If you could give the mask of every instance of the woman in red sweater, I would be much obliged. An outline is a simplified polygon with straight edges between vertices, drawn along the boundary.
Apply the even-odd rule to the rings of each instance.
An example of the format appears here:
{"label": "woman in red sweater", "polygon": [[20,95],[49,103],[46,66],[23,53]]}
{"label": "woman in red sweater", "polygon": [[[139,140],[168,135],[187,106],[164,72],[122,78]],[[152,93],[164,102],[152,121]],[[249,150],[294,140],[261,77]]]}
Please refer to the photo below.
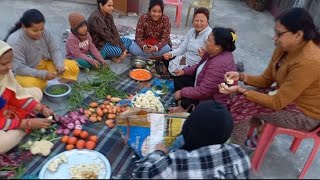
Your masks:
{"label": "woman in red sweater", "polygon": [[25,134],[30,132],[34,128],[48,128],[53,121],[45,118],[34,118],[33,113],[42,113],[46,117],[53,115],[53,111],[46,106],[39,103],[42,98],[42,91],[38,88],[24,88],[17,83],[11,70],[12,68],[13,53],[11,47],[3,41],[0,41],[0,110],[0,154],[5,153],[17,145],[21,141]]}
{"label": "woman in red sweater", "polygon": [[169,17],[163,14],[164,4],[162,0],[150,0],[149,10],[147,14],[141,16],[137,24],[135,40],[129,48],[129,50],[132,55],[141,56],[145,58],[159,58],[163,56],[163,55],[171,50],[171,48],[169,45],[171,26],[169,19]]}

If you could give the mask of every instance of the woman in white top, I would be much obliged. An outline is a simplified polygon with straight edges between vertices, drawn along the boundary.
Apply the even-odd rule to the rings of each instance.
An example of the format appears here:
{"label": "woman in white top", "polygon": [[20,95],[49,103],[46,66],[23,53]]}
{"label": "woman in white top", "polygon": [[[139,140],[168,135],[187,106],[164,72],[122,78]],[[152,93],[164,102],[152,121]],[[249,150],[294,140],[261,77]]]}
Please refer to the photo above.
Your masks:
{"label": "woman in white top", "polygon": [[193,19],[193,28],[188,32],[179,48],[172,51],[164,54],[163,57],[169,63],[168,68],[169,72],[174,76],[174,80],[175,92],[185,87],[189,86],[193,86],[196,77],[190,76],[175,76],[174,71],[178,69],[182,69],[185,67],[192,66],[199,63],[204,53],[205,43],[208,37],[212,30],[209,26],[209,12],[207,8],[198,8],[194,14]]}

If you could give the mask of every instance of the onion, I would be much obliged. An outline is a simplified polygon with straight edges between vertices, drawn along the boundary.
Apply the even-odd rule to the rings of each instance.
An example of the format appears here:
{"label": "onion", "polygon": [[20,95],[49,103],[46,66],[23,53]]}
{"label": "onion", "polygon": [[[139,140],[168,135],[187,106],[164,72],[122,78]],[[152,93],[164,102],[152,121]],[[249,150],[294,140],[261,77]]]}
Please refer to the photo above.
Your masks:
{"label": "onion", "polygon": [[82,123],[78,120],[76,120],[74,124],[76,125],[80,125]]}
{"label": "onion", "polygon": [[86,121],[86,117],[85,116],[81,116],[80,115],[79,120],[81,123],[85,123]]}
{"label": "onion", "polygon": [[79,113],[84,114],[84,109],[83,108],[79,108]]}
{"label": "onion", "polygon": [[69,112],[68,115],[68,117],[74,119],[71,117],[75,116],[75,113],[73,112]]}
{"label": "onion", "polygon": [[77,125],[76,124],[75,129],[78,129],[82,130],[82,126],[81,125]]}
{"label": "onion", "polygon": [[59,127],[56,132],[58,135],[59,135],[63,134],[64,130],[62,127]]}
{"label": "onion", "polygon": [[66,135],[70,134],[71,131],[69,129],[65,129],[64,128],[63,133]]}
{"label": "onion", "polygon": [[75,125],[74,123],[68,123],[67,128],[71,130],[74,129]]}

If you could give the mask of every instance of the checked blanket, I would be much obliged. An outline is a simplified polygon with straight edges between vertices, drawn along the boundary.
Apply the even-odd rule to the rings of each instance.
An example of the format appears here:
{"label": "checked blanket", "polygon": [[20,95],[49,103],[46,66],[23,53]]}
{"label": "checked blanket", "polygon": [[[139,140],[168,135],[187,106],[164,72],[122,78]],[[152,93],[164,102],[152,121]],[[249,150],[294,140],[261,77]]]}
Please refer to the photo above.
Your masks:
{"label": "checked blanket", "polygon": [[[104,123],[88,123],[83,126],[83,129],[89,132],[89,134],[96,134],[99,138],[99,143],[95,150],[101,153],[106,156],[110,163],[112,168],[112,178],[117,179],[121,178],[129,179],[135,167],[135,161],[137,161],[139,157],[135,153],[132,148],[127,145],[124,141],[121,133],[117,128],[109,129],[107,127]],[[65,144],[63,144],[58,140],[54,145],[54,146],[50,155],[46,157],[40,156],[33,156],[31,161],[25,162],[26,167],[24,175],[29,178],[32,177],[37,177],[42,168],[45,164],[49,160],[56,155],[64,151],[65,151]],[[140,92],[141,89],[150,87],[155,79],[153,79],[148,82],[138,82],[130,78],[127,72],[120,76],[119,82],[115,84],[115,88],[130,94],[134,94]],[[162,96],[161,100],[165,108],[167,108],[173,100],[173,90],[169,90],[168,93]],[[84,104],[91,100],[88,96],[84,101]]]}

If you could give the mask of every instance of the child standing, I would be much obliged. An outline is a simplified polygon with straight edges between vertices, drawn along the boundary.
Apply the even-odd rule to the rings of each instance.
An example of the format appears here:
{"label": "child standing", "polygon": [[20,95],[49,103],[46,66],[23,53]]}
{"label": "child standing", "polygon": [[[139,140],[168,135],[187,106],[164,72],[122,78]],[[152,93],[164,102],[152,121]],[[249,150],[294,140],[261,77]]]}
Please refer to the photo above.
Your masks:
{"label": "child standing", "polygon": [[100,53],[92,42],[92,39],[89,33],[88,34],[87,22],[84,17],[79,13],[71,13],[69,16],[69,21],[71,28],[71,33],[68,38],[66,44],[66,54],[67,58],[74,59],[77,61],[80,68],[99,68],[101,64],[107,66],[107,63],[103,58]]}

